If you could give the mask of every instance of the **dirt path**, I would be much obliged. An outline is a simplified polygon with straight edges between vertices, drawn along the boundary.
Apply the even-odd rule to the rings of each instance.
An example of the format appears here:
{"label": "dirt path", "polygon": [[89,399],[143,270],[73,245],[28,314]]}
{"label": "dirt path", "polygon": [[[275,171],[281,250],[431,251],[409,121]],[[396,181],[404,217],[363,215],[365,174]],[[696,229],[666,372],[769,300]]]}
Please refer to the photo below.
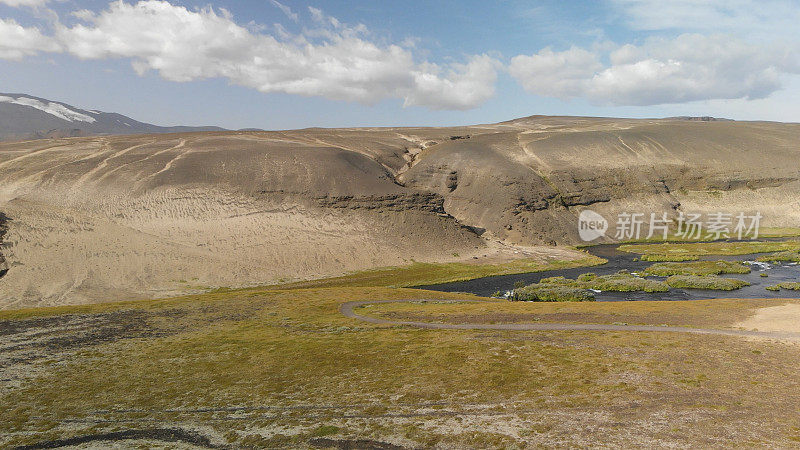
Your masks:
{"label": "dirt path", "polygon": [[340,307],[340,312],[347,317],[375,324],[401,325],[427,329],[454,330],[500,330],[523,331],[626,331],[649,332],[666,332],[745,337],[796,341],[800,342],[800,333],[713,329],[669,326],[591,324],[540,323],[532,324],[454,324],[400,321],[394,321],[361,315],[354,312],[355,308],[370,304],[393,303],[429,302],[448,303],[474,303],[479,302],[494,303],[490,301],[472,300],[428,300],[410,299],[408,300],[385,300],[355,301],[343,303]]}

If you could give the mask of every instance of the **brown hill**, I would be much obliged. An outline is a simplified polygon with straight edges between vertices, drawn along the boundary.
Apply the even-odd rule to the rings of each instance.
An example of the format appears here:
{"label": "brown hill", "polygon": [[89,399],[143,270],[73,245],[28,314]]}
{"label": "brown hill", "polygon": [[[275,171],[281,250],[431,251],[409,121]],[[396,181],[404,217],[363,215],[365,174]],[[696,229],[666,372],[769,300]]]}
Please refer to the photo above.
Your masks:
{"label": "brown hill", "polygon": [[353,270],[411,262],[506,257],[522,246],[577,243],[576,216],[586,206],[609,217],[619,212],[704,211],[761,211],[768,225],[800,224],[799,182],[800,125],[753,122],[532,117],[499,124],[451,128],[315,129],[279,132],[227,132],[75,138],[0,144],[0,210],[10,218],[2,250],[10,270],[0,281],[0,307],[47,305],[167,295],[219,286],[239,286],[338,274]]}

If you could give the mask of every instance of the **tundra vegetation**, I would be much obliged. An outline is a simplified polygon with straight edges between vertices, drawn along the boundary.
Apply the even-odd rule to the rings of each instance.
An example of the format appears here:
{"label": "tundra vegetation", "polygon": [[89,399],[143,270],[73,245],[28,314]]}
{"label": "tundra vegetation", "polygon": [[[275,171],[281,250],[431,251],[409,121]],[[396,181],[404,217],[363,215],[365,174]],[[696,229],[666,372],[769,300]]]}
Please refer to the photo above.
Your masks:
{"label": "tundra vegetation", "polygon": [[[251,288],[160,300],[0,312],[2,333],[16,344],[2,353],[0,447],[46,444],[55,440],[153,428],[191,431],[222,447],[384,446],[423,447],[451,446],[517,448],[571,444],[583,447],[598,443],[598,431],[604,444],[630,448],[656,442],[688,447],[734,440],[784,448],[793,446],[800,437],[795,415],[774,413],[793,410],[800,401],[800,385],[793,375],[800,364],[800,348],[780,343],[727,337],[650,332],[432,330],[355,321],[339,314],[341,302],[383,299],[481,299],[468,295],[379,287],[299,289]],[[361,307],[358,314],[458,323],[540,322],[671,325],[733,329],[760,309],[799,301],[738,299],[681,302],[630,302],[550,303],[509,302],[376,304]],[[165,446],[157,441],[116,445]],[[635,419],[631,420],[631,404],[636,404]]]}
{"label": "tundra vegetation", "polygon": [[783,251],[760,256],[757,259],[757,261],[764,262],[800,262],[800,252],[794,251]]}
{"label": "tundra vegetation", "polygon": [[699,276],[729,274],[746,274],[751,272],[751,268],[743,263],[730,261],[697,261],[695,262],[667,262],[654,264],[643,271],[643,275],[668,277],[674,275],[694,275]]}
{"label": "tundra vegetation", "polygon": [[516,301],[548,302],[595,301],[594,293],[589,290],[577,287],[542,284],[534,284],[514,290],[509,300]]}
{"label": "tundra vegetation", "polygon": [[683,254],[678,254],[674,253],[672,254],[647,254],[641,255],[640,260],[644,261],[655,262],[676,262],[695,261],[699,260],[699,255]]}
{"label": "tundra vegetation", "polygon": [[615,274],[599,276],[594,273],[585,273],[573,280],[561,276],[545,278],[538,283],[514,290],[510,299],[521,301],[558,302],[565,301],[591,301],[595,299],[593,291],[632,292],[667,292],[670,288],[685,289],[736,290],[749,285],[747,281],[719,277],[718,274],[742,274],[750,272],[750,268],[738,262],[714,261],[704,261],[691,263],[667,263],[655,264],[645,271],[647,275],[669,277],[664,281],[650,279],[622,270]]}
{"label": "tundra vegetation", "polygon": [[[760,227],[758,238],[787,238],[800,237],[800,227]],[[686,236],[675,234],[679,231],[676,227],[671,227],[670,232],[667,236],[667,241],[671,243],[682,243],[703,242],[708,241],[707,236],[701,234],[701,237],[690,236]],[[665,243],[663,235],[657,234],[649,238],[641,237],[638,239],[626,239],[619,242],[625,244]],[[744,241],[751,236],[743,236]],[[733,236],[734,240],[738,237]]]}
{"label": "tundra vegetation", "polygon": [[761,241],[737,241],[715,242],[670,243],[648,244],[626,244],[619,246],[619,250],[642,255],[641,259],[647,261],[662,262],[673,261],[677,262],[697,260],[701,257],[715,255],[729,256],[790,251],[800,252],[800,240],[788,240],[779,242]]}
{"label": "tundra vegetation", "polygon": [[800,282],[785,282],[775,285],[766,287],[767,290],[774,291],[780,291],[781,289],[792,290],[796,291],[800,290]]}
{"label": "tundra vegetation", "polygon": [[582,274],[576,279],[568,279],[562,276],[545,278],[538,283],[514,290],[511,300],[532,301],[594,301],[594,294],[591,290],[604,291],[629,292],[639,291],[650,292],[666,292],[670,289],[665,283],[655,280],[649,280],[632,274],[626,271],[621,271],[615,274],[599,276],[593,273]]}
{"label": "tundra vegetation", "polygon": [[725,278],[714,275],[699,276],[697,275],[674,275],[667,278],[666,282],[671,288],[686,289],[702,289],[730,291],[740,289],[751,284],[746,281],[737,279]]}

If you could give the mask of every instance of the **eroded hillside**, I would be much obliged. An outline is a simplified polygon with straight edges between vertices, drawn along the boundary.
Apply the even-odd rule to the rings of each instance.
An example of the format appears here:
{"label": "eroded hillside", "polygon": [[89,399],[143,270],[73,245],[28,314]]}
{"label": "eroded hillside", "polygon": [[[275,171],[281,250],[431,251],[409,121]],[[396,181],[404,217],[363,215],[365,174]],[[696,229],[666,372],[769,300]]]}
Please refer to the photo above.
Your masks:
{"label": "eroded hillside", "polygon": [[576,216],[584,206],[609,216],[622,211],[760,211],[769,225],[796,225],[800,220],[799,126],[791,124],[533,117],[494,125],[453,128],[312,129],[282,132],[224,132],[66,139],[0,144],[0,209],[11,218],[3,249],[10,269],[0,283],[1,307],[88,302],[169,295],[221,286],[240,286],[340,274],[347,271],[419,261],[471,260],[520,246],[577,243]]}
{"label": "eroded hillside", "polygon": [[529,118],[508,123],[508,131],[475,136],[466,142],[451,142],[436,146],[420,155],[419,162],[400,178],[409,187],[432,190],[446,197],[446,210],[460,220],[491,231],[498,237],[520,243],[535,241],[553,243],[576,242],[575,212],[587,206],[612,218],[619,212],[671,212],[679,210],[749,212],[757,209],[775,225],[796,224],[800,214],[796,198],[800,170],[795,162],[800,154],[800,126],[774,123],[702,122],[679,120],[640,120]]}

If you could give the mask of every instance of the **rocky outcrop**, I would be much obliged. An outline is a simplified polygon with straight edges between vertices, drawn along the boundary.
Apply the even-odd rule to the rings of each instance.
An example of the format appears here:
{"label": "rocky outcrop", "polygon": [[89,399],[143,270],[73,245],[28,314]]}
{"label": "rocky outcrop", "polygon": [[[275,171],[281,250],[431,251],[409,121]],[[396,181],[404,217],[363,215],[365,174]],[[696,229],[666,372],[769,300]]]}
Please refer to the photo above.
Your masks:
{"label": "rocky outcrop", "polygon": [[330,196],[320,197],[316,199],[318,206],[326,208],[339,208],[357,210],[394,211],[407,211],[412,210],[428,212],[444,215],[447,214],[443,206],[444,202],[444,198],[438,194],[421,192],[414,192],[414,193],[377,196]]}

